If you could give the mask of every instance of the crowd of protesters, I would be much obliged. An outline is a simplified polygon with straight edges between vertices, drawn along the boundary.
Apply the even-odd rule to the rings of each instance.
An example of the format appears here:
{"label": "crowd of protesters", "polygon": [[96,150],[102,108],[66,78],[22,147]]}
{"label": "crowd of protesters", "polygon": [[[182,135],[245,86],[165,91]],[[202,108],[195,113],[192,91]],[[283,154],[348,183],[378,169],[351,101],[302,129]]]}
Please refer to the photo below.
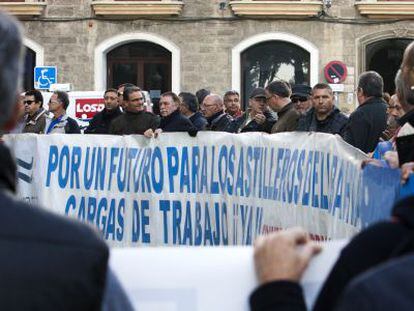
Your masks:
{"label": "crowd of protesters", "polygon": [[[187,132],[194,136],[199,131],[252,132],[276,133],[293,131],[321,132],[341,135],[346,142],[369,154],[380,155],[371,163],[381,166],[384,160],[390,167],[399,167],[401,158],[395,143],[400,137],[414,134],[414,42],[405,51],[401,69],[396,75],[396,94],[384,101],[383,80],[377,72],[365,72],[359,78],[357,90],[358,108],[348,117],[335,107],[332,89],[327,84],[319,83],[311,88],[305,85],[290,86],[286,81],[273,81],[263,88],[256,88],[249,95],[248,109],[242,112],[239,94],[234,91],[226,92],[223,97],[202,89],[193,94],[167,92],[161,95],[157,114],[145,110],[143,91],[135,85],[125,84],[116,89],[109,89],[104,93],[105,109],[94,116],[84,133],[121,135],[140,134],[150,138],[165,132]],[[89,227],[29,206],[13,197],[16,190],[16,169],[8,149],[0,143],[1,168],[0,173],[0,233],[4,255],[0,266],[1,286],[0,297],[5,310],[85,310],[118,309],[110,305],[119,302],[118,310],[130,310],[130,306],[114,276],[108,268],[108,248]],[[315,310],[411,310],[414,306],[414,284],[412,280],[414,260],[414,230],[413,197],[409,197],[395,205],[392,214],[392,221],[383,221],[361,232],[345,247],[323,287],[315,306]],[[48,104],[48,112],[43,107],[43,96],[38,90],[28,91],[15,104],[20,71],[22,42],[19,27],[13,19],[0,13],[0,125],[3,132],[48,134],[59,133],[82,133],[77,123],[65,113],[69,104],[69,94],[58,91],[53,94]],[[255,261],[258,278],[261,284],[250,297],[251,310],[306,310],[301,287],[298,283],[311,258],[320,251],[320,246],[313,243],[303,229],[293,229],[259,238],[255,247]],[[414,163],[409,161],[402,166],[404,177],[413,172]],[[381,143],[389,141],[387,150],[381,154]]]}
{"label": "crowd of protesters", "polygon": [[[366,153],[372,153],[382,139],[391,140],[398,132],[398,122],[402,117],[404,110],[395,94],[386,100],[383,93],[383,79],[378,73],[371,71],[361,74],[356,92],[359,106],[349,117],[340,111],[334,103],[334,94],[329,84],[319,83],[312,88],[306,85],[292,85],[280,80],[271,82],[263,88],[255,88],[250,92],[246,111],[242,110],[240,96],[237,91],[228,91],[222,97],[203,88],[194,94],[187,92],[176,94],[172,92],[164,92],[152,111],[147,111],[145,93],[139,87],[132,84],[124,84],[115,89],[109,89],[104,92],[105,108],[94,116],[85,130],[84,134],[106,134],[121,135],[140,134],[149,137],[157,136],[160,132],[187,132],[194,136],[199,131],[221,131],[233,133],[252,132],[276,133],[292,131],[320,132],[341,135],[345,141]],[[49,102],[49,111],[44,111],[42,94],[37,90],[32,90],[25,93],[19,104],[19,113],[17,125],[10,133],[36,133],[41,134],[64,133],[82,133],[75,120],[69,117],[66,112],[69,102],[68,94],[60,91],[54,92]]]}

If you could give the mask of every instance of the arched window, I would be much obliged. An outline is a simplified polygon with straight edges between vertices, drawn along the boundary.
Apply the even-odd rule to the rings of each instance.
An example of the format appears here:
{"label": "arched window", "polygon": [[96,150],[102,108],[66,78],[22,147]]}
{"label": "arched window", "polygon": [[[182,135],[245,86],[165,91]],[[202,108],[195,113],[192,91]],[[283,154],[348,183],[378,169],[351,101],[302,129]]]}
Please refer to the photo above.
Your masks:
{"label": "arched window", "polygon": [[259,86],[262,87],[268,83],[276,79],[283,79],[292,83],[305,83],[311,86],[319,82],[319,49],[311,42],[294,34],[281,32],[268,32],[257,34],[242,41],[232,49],[232,89],[241,91],[244,106],[248,101],[248,96],[252,89]]}
{"label": "arched window", "polygon": [[392,95],[395,91],[394,78],[401,64],[404,51],[408,44],[412,42],[412,39],[395,38],[391,39],[387,39],[378,41],[371,43],[366,46],[366,70],[373,70],[379,73],[384,78],[384,91]]}
{"label": "arched window", "polygon": [[107,53],[107,87],[116,87],[123,83],[132,83],[148,91],[152,98],[157,98],[162,93],[171,90],[171,52],[159,45],[149,42],[140,41],[129,43],[119,46]]}
{"label": "arched window", "polygon": [[292,84],[310,84],[310,53],[298,46],[292,43],[280,41],[270,41],[257,44],[249,48],[242,52],[241,57],[242,91],[245,104],[249,95],[252,90],[257,87],[263,87],[275,80],[282,79]]}
{"label": "arched window", "polygon": [[23,74],[22,87],[25,92],[34,88],[34,69],[36,65],[36,53],[31,49],[27,47],[26,46],[25,51],[24,72]]}

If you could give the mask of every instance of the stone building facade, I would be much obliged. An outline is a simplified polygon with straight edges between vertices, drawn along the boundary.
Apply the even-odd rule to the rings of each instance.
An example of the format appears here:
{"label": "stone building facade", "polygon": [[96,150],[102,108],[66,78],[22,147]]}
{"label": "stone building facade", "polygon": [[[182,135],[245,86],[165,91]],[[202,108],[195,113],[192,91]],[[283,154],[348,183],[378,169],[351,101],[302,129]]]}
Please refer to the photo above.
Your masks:
{"label": "stone building facade", "polygon": [[[241,90],[245,97],[251,87],[279,77],[294,77],[312,85],[320,81],[325,83],[324,68],[329,62],[336,60],[347,65],[347,76],[338,89],[340,107],[354,110],[354,90],[358,75],[365,70],[378,68],[384,71],[387,81],[387,89],[392,93],[391,68],[401,59],[403,47],[414,38],[414,1],[393,2],[382,0],[287,1],[271,0],[262,1],[250,0],[160,0],[156,1],[76,0],[50,0],[35,2],[10,2],[0,1],[0,6],[18,16],[24,27],[25,44],[32,56],[32,61],[26,67],[28,76],[33,65],[47,65],[58,66],[58,83],[71,83],[73,90],[102,90],[113,85],[125,76],[150,85],[152,97],[168,88],[176,92],[185,91],[194,92],[203,87],[218,93],[231,89]],[[298,58],[287,61],[280,58],[288,48],[296,56],[296,48],[304,54]],[[265,43],[274,43],[275,52],[267,56]],[[265,71],[270,62],[280,62],[271,73]],[[263,48],[249,54],[245,51],[261,44]],[[128,57],[137,52],[134,62],[128,64]],[[252,58],[260,59],[262,63],[258,66]],[[158,53],[150,50],[158,46]],[[299,59],[304,61],[298,66]],[[262,56],[270,59],[261,60]]]}

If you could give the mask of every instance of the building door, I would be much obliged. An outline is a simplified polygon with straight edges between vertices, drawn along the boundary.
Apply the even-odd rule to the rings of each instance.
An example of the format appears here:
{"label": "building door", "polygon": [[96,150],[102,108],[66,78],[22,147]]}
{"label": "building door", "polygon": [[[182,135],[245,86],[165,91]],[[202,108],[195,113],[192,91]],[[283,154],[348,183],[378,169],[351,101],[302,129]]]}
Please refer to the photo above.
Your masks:
{"label": "building door", "polygon": [[34,87],[34,69],[36,65],[36,53],[32,50],[31,49],[26,47],[25,51],[24,73],[22,83],[23,81],[23,91],[28,91],[33,89]]}
{"label": "building door", "polygon": [[272,81],[280,79],[284,80],[292,84],[310,84],[310,53],[304,49],[294,44],[283,41],[269,41],[257,44],[250,47],[241,53],[241,95],[243,99],[243,105],[245,110],[248,102],[248,97],[252,90],[257,87],[264,87]]}
{"label": "building door", "polygon": [[139,41],[122,45],[114,49],[107,54],[107,88],[116,88],[121,84],[126,83],[130,83],[134,84],[150,93],[152,99],[157,99],[162,92],[171,91],[171,52],[159,45],[143,41]]}
{"label": "building door", "polygon": [[395,93],[395,89],[394,80],[396,73],[400,67],[404,51],[408,44],[413,41],[410,39],[386,39],[369,44],[366,48],[366,60],[367,70],[372,70],[377,72],[384,78],[384,92],[388,92],[391,95]]}

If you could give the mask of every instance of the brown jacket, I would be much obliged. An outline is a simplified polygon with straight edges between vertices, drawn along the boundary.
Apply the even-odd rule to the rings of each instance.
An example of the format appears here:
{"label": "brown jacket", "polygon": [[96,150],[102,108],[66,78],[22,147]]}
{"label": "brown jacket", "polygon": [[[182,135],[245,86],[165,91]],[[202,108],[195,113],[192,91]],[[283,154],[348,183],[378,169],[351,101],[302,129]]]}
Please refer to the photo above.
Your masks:
{"label": "brown jacket", "polygon": [[22,132],[23,133],[29,133],[44,134],[46,119],[47,111],[42,108],[40,108],[33,116],[33,117],[28,116],[25,126]]}
{"label": "brown jacket", "polygon": [[149,112],[143,111],[135,113],[127,111],[113,120],[110,125],[109,134],[120,135],[124,135],[139,134],[143,135],[146,130],[150,128],[154,130],[158,127],[159,123],[159,117]]}
{"label": "brown jacket", "polygon": [[295,131],[297,127],[298,121],[300,117],[300,113],[295,109],[293,103],[289,103],[289,104],[282,108],[282,110],[277,113],[278,117],[277,121],[272,128],[271,133],[287,132],[291,131]]}

